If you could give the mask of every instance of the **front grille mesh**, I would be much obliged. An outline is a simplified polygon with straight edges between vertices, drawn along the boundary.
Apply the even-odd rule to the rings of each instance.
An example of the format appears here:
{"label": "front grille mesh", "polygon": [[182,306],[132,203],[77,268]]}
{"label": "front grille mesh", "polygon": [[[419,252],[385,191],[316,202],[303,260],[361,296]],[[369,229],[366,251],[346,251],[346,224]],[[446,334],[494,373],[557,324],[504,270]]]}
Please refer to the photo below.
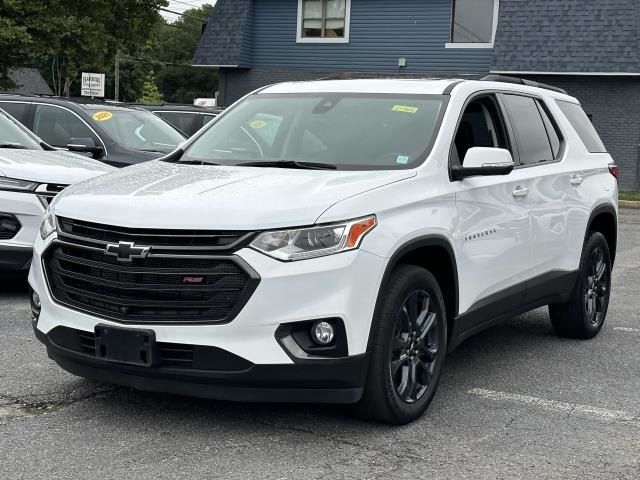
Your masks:
{"label": "front grille mesh", "polygon": [[[206,255],[197,250],[185,253],[182,246],[169,246],[165,243],[161,254],[157,254],[155,245],[146,258],[136,258],[129,262],[122,262],[105,252],[106,242],[96,242],[95,238],[80,236],[77,228],[72,236],[66,236],[64,226],[58,240],[53,243],[45,253],[43,260],[51,293],[58,302],[73,309],[84,311],[102,317],[129,324],[204,323],[225,323],[232,320],[248,299],[259,281],[256,273],[240,259],[232,255]],[[118,238],[100,232],[117,232],[112,226],[101,230],[94,223],[88,231],[94,237],[104,235],[117,243]],[[183,231],[178,235],[171,231],[175,238],[189,238],[189,232]],[[156,230],[150,236],[161,239],[161,233]],[[208,238],[214,238],[216,234],[209,234]],[[238,239],[245,234],[237,234]]]}

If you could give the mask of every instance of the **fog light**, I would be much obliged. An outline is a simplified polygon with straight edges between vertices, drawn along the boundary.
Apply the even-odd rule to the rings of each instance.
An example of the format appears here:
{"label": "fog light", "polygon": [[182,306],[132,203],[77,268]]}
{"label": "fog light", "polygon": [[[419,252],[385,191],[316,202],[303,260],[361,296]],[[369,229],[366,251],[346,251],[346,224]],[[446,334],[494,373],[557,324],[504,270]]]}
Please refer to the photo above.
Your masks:
{"label": "fog light", "polygon": [[333,340],[335,335],[334,328],[331,324],[325,321],[321,321],[314,324],[312,328],[312,337],[314,341],[320,345],[326,345],[330,344]]}
{"label": "fog light", "polygon": [[32,299],[34,306],[38,309],[42,308],[41,307],[40,298],[39,300],[39,295],[34,291],[32,294]]}
{"label": "fog light", "polygon": [[36,323],[38,321],[41,309],[41,302],[39,296],[35,291],[31,290],[30,301],[31,310],[32,316],[32,320]]}

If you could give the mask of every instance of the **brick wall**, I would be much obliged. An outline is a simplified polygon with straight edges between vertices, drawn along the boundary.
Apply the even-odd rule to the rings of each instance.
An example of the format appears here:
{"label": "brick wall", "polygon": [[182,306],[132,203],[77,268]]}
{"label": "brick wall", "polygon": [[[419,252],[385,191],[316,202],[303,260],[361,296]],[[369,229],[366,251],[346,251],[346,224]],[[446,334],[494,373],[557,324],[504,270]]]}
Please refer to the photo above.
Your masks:
{"label": "brick wall", "polygon": [[531,76],[527,78],[564,88],[569,94],[578,98],[581,102],[586,113],[592,116],[592,120],[609,152],[620,167],[620,185],[622,189],[640,189],[640,78],[630,77],[613,77],[559,76]]}
{"label": "brick wall", "polygon": [[[630,77],[547,76],[531,76],[527,78],[562,87],[580,100],[586,112],[591,115],[595,126],[609,152],[620,167],[620,184],[622,189],[640,189],[640,78]],[[331,77],[354,77],[390,76],[389,74],[360,72],[356,74],[344,72],[262,67],[249,69],[220,69],[220,105],[227,106],[247,93],[262,86],[285,81],[300,81]],[[404,76],[425,76],[425,74],[403,75]]]}

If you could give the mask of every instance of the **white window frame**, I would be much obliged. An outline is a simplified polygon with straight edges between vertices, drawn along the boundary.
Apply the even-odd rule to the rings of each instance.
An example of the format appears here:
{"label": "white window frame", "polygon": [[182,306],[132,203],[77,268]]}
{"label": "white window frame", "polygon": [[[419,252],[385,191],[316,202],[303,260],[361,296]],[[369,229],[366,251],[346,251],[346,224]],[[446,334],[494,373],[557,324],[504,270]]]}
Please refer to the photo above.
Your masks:
{"label": "white window frame", "polygon": [[[499,14],[499,6],[500,0],[494,0],[493,24],[492,33],[492,38],[491,42],[487,43],[459,43],[451,41],[445,44],[445,48],[493,48],[495,40],[497,30]],[[455,20],[454,15],[454,0],[452,0],[452,9],[451,22],[450,35],[452,40],[454,24]]]}
{"label": "white window frame", "polygon": [[349,43],[350,26],[350,22],[351,0],[345,0],[345,24],[344,37],[340,38],[312,37],[305,37],[302,35],[303,19],[303,0],[298,0],[297,26],[296,35],[296,43],[333,43],[342,44]]}

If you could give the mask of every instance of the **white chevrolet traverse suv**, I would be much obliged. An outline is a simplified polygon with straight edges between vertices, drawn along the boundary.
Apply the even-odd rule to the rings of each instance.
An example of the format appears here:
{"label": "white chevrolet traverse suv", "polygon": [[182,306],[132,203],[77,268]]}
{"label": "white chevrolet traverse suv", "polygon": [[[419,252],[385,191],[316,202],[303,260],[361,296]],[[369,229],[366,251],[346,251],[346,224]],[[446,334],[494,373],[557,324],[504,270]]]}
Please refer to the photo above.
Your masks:
{"label": "white chevrolet traverse suv", "polygon": [[20,275],[25,276],[29,269],[34,241],[38,234],[42,218],[49,203],[57,193],[70,184],[113,171],[114,168],[79,155],[57,150],[43,142],[0,108],[0,277]]}
{"label": "white chevrolet traverse suv", "polygon": [[37,241],[30,276],[34,330],[55,362],[76,375],[143,389],[230,400],[359,403],[358,410],[381,422],[406,423],[421,416],[434,396],[447,353],[471,335],[503,319],[547,304],[558,334],[587,339],[599,333],[607,312],[617,232],[617,169],[577,100],[556,88],[520,79],[498,77],[480,81],[444,80],[347,80],[281,84],[263,88],[243,98],[169,156],[70,187],[50,205]]}

